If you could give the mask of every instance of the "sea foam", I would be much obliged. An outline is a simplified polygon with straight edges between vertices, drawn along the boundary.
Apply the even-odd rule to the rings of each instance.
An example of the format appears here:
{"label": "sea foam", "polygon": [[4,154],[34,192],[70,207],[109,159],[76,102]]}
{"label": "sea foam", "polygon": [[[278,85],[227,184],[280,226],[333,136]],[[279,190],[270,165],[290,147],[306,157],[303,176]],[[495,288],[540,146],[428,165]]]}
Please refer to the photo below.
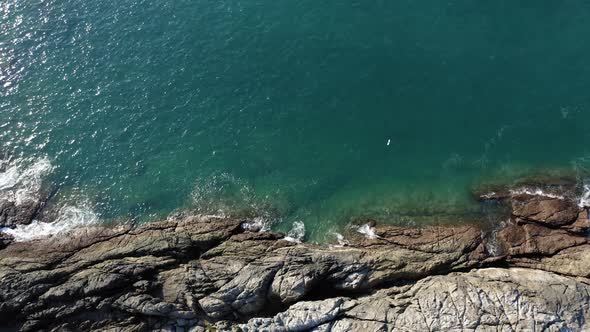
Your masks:
{"label": "sea foam", "polygon": [[60,209],[58,214],[58,218],[54,221],[50,223],[34,220],[30,225],[19,225],[15,228],[0,228],[0,231],[11,235],[17,242],[28,241],[47,237],[61,233],[67,232],[77,228],[91,225],[97,223],[99,219],[96,213],[87,207],[65,206]]}
{"label": "sea foam", "polygon": [[[269,231],[271,228],[272,222],[273,221],[268,218],[263,217],[259,217],[261,216],[253,218],[250,222],[243,223],[241,227],[246,230],[253,231],[258,231],[262,232]],[[226,218],[228,216],[222,215]]]}
{"label": "sea foam", "polygon": [[564,200],[565,198],[564,196],[560,195],[558,195],[546,192],[539,188],[522,188],[520,189],[514,190],[510,190],[510,193],[512,196],[517,195],[528,194],[526,195],[540,196],[557,199]]}
{"label": "sea foam", "polygon": [[[47,156],[33,160],[17,160],[6,165],[5,171],[0,173],[0,199],[14,202],[17,207],[22,204],[30,200],[38,200],[44,178],[51,174],[54,168]],[[89,204],[82,204],[78,206],[66,205],[59,209],[56,220],[50,223],[34,220],[29,225],[18,225],[14,228],[0,228],[1,232],[11,235],[17,241],[25,241],[47,237],[83,226],[87,226],[98,222],[98,217],[89,206]]]}
{"label": "sea foam", "polygon": [[303,240],[305,236],[305,225],[303,222],[299,221],[295,221],[293,224],[292,228],[287,234],[287,235],[284,239],[291,242],[301,243]]}
{"label": "sea foam", "polygon": [[336,239],[338,244],[337,245],[333,245],[333,247],[342,247],[350,245],[350,243],[348,240],[347,241],[343,235],[337,232],[333,232],[331,233]]}
{"label": "sea foam", "polygon": [[367,224],[365,224],[357,228],[357,232],[365,235],[367,238],[374,239],[380,238],[375,232],[375,228]]}
{"label": "sea foam", "polygon": [[41,189],[42,180],[53,171],[54,168],[48,158],[44,157],[31,162],[22,161],[18,161],[8,165],[5,171],[0,173],[0,199],[12,201],[19,205],[31,199],[34,199]]}
{"label": "sea foam", "polygon": [[583,187],[584,189],[579,201],[579,206],[583,208],[586,207],[590,207],[590,185],[584,185]]}

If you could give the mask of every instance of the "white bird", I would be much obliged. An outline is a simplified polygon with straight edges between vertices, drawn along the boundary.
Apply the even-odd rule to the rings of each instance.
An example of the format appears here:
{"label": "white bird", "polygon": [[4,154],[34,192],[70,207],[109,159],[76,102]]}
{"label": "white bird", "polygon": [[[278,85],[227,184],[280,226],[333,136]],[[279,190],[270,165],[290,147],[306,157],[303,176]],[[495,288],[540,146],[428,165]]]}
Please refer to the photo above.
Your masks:
{"label": "white bird", "polygon": [[389,146],[391,142],[391,139],[388,139],[387,144],[387,146]]}

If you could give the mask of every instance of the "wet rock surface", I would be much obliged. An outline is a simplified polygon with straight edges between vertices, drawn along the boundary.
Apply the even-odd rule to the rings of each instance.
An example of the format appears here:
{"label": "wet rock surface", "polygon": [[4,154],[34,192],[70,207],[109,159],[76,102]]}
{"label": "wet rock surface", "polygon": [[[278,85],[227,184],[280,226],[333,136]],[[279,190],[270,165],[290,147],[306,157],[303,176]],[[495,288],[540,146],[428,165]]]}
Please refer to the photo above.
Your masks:
{"label": "wet rock surface", "polygon": [[556,227],[571,224],[578,218],[579,208],[575,203],[570,200],[529,194],[520,194],[512,196],[512,211],[518,222],[529,222],[541,223],[550,226]]}
{"label": "wet rock surface", "polygon": [[29,199],[23,202],[17,202],[7,199],[0,198],[0,227],[14,227],[17,225],[23,225],[30,224],[42,205],[41,199]]}
{"label": "wet rock surface", "polygon": [[[28,174],[26,176],[15,171],[11,172],[7,169],[9,162],[8,158],[2,156],[2,151],[0,151],[0,228],[5,227],[13,228],[19,225],[28,225],[35,219],[41,219],[38,218],[49,201],[54,197],[59,188],[53,188],[47,191],[42,189],[40,180],[22,181],[22,178],[29,176],[36,180],[39,176]],[[50,171],[42,169],[40,172]],[[1,247],[2,240],[0,240]]]}
{"label": "wet rock surface", "polygon": [[0,235],[0,325],[3,331],[68,331],[91,330],[134,331],[434,331],[584,331],[590,329],[590,250],[588,213],[566,198],[529,194],[519,194],[503,198],[512,215],[491,229],[483,229],[476,225],[414,228],[370,224],[375,236],[369,238],[359,234],[347,234],[348,246],[324,246],[286,241],[283,235],[270,232],[255,232],[243,226],[244,220],[181,214],[167,220],[136,227],[122,225],[89,227],[41,240],[14,242],[8,237]]}

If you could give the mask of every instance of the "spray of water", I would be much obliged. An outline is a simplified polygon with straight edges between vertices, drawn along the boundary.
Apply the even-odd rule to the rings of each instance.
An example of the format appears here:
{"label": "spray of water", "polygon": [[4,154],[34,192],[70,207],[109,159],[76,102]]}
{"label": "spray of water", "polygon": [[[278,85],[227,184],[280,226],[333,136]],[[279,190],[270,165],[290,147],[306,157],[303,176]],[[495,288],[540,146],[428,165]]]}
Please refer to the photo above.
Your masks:
{"label": "spray of water", "polygon": [[60,210],[57,218],[54,222],[48,223],[35,220],[30,225],[19,225],[15,228],[0,228],[0,231],[11,235],[17,242],[28,241],[36,239],[44,238],[61,233],[65,233],[80,227],[88,226],[97,223],[99,218],[92,210],[87,207],[64,206]]}
{"label": "spray of water", "polygon": [[305,236],[305,226],[303,222],[299,221],[295,221],[291,230],[290,230],[285,238],[285,240],[293,242],[300,243],[302,242]]}
{"label": "spray of water", "polygon": [[590,207],[590,157],[586,157],[580,158],[574,161],[574,169],[576,170],[577,178],[578,182],[582,184],[582,193],[579,199],[578,204],[582,208],[586,207]]}
{"label": "spray of water", "polygon": [[52,172],[54,168],[48,158],[44,157],[33,161],[29,160],[17,160],[6,167],[5,171],[0,173],[0,199],[8,200],[14,202],[19,205],[29,200],[36,198],[41,188],[43,179]]}
{"label": "spray of water", "polygon": [[[4,166],[4,172],[0,172],[0,199],[9,201],[15,203],[17,207],[28,201],[39,199],[39,196],[43,181],[54,169],[49,159],[45,157],[33,160],[29,159],[16,160]],[[7,233],[13,237],[15,241],[27,241],[51,236],[59,233],[63,233],[79,227],[87,226],[98,222],[99,218],[93,211],[88,203],[83,203],[74,205],[65,205],[58,211],[56,220],[50,223],[35,220],[31,223],[27,225],[18,225],[14,228],[0,228],[0,232]]]}
{"label": "spray of water", "polygon": [[358,227],[357,232],[366,235],[364,236],[370,239],[376,239],[380,237],[375,233],[375,228],[367,224],[361,225],[363,226]]}

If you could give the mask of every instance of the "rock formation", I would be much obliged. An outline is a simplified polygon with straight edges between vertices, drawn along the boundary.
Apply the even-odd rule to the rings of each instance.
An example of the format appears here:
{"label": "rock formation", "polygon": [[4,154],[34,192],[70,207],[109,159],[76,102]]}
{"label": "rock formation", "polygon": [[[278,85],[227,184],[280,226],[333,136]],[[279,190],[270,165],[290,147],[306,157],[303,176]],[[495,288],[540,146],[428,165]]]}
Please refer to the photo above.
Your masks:
{"label": "rock formation", "polygon": [[377,225],[374,240],[355,233],[347,234],[348,246],[325,246],[287,242],[283,235],[271,232],[255,232],[244,227],[245,220],[180,214],[163,221],[135,227],[122,225],[89,227],[45,239],[26,242],[6,242],[0,256],[0,330],[47,331],[109,330],[116,331],[534,331],[590,331],[590,244],[588,240],[589,221],[587,212],[568,198],[538,194],[515,193],[501,197],[485,196],[509,207],[511,212],[503,222],[490,228],[472,225],[413,228]]}

